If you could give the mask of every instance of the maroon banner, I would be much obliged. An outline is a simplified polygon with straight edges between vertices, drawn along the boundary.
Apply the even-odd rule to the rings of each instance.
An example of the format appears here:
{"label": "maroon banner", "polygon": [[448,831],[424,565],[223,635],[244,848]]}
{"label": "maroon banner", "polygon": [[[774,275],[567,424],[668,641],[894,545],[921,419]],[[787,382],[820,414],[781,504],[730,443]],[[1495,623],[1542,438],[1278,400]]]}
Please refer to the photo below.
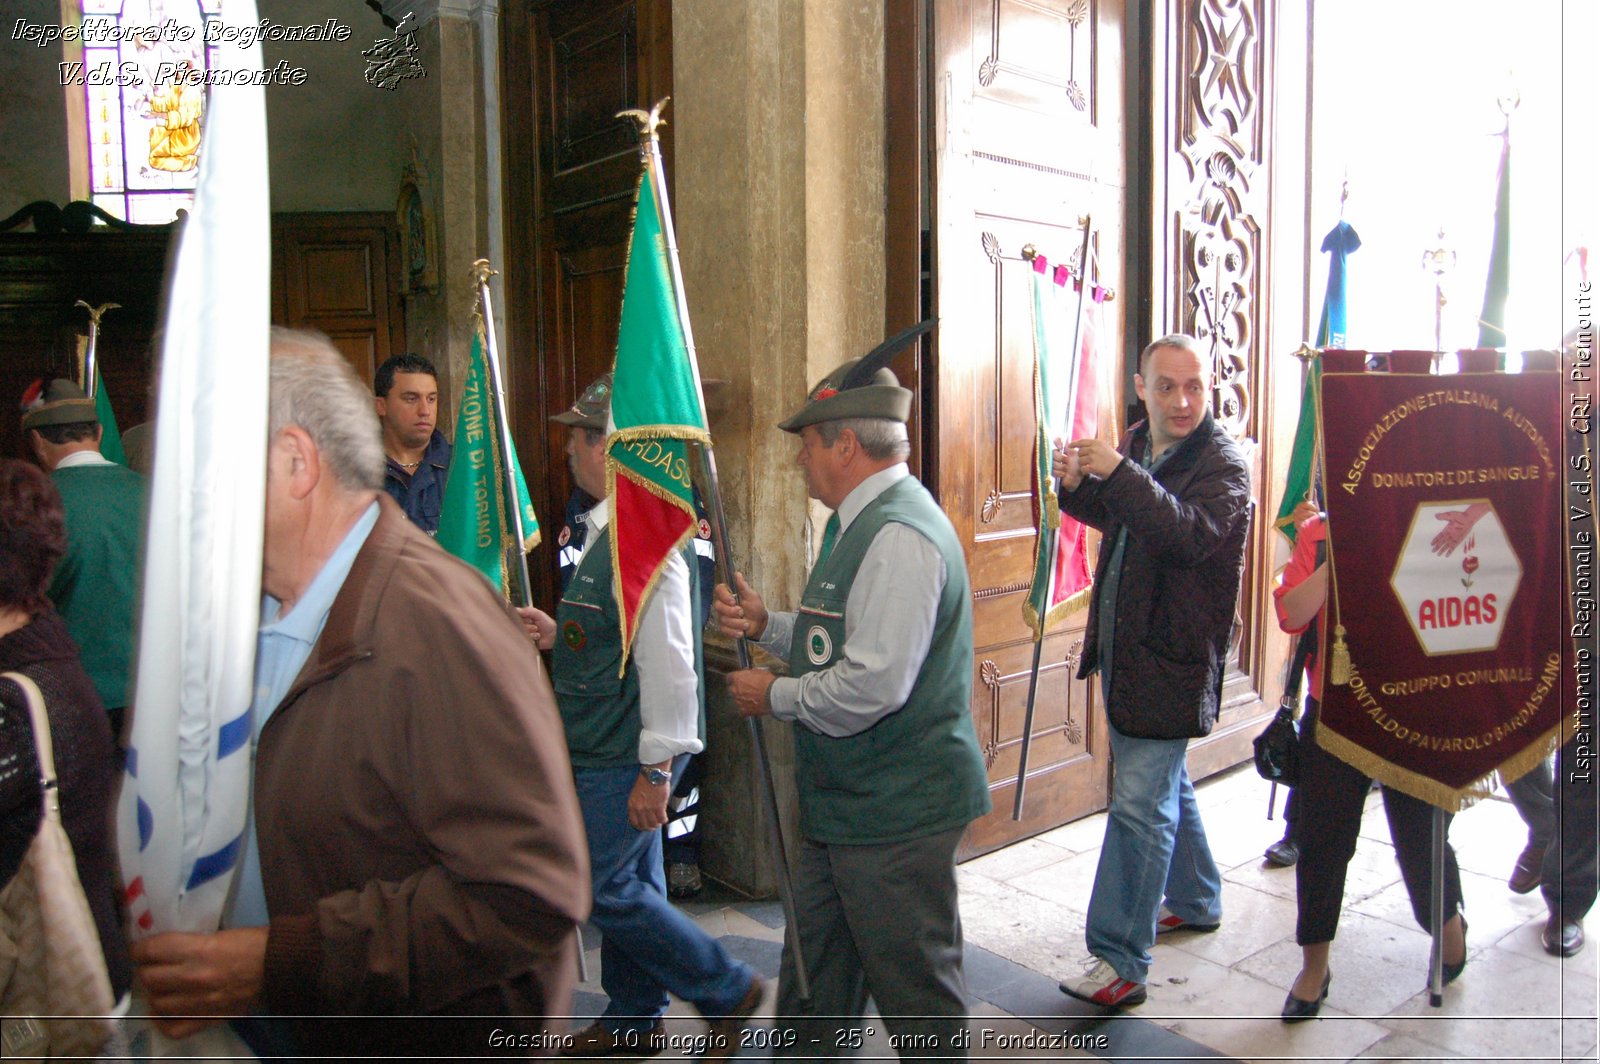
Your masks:
{"label": "maroon banner", "polygon": [[1556,373],[1514,374],[1324,374],[1321,410],[1331,570],[1329,659],[1317,738],[1328,751],[1385,783],[1449,810],[1486,792],[1496,769],[1514,779],[1546,754],[1560,729],[1562,642],[1561,421]]}

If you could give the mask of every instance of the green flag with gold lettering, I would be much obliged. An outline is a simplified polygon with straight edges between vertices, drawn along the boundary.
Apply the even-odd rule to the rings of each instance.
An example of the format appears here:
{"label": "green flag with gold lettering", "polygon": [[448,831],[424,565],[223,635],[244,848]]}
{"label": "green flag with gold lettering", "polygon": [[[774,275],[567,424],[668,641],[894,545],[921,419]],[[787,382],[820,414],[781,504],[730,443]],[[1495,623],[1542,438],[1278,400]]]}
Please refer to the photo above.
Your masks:
{"label": "green flag with gold lettering", "polygon": [[[480,571],[509,600],[512,590],[508,562],[512,549],[531,550],[540,542],[539,528],[513,443],[509,457],[516,499],[507,499],[496,402],[492,394],[486,361],[484,336],[481,323],[475,335],[468,371],[455,421],[454,443],[436,536],[441,547]],[[516,545],[510,516],[514,507],[521,511],[523,542]]]}
{"label": "green flag with gold lettering", "polygon": [[670,553],[692,537],[697,526],[690,470],[690,442],[710,443],[688,338],[676,299],[660,207],[647,169],[641,175],[625,278],[610,411],[611,429],[607,446],[607,486],[612,505],[614,593],[619,606],[624,663],[636,630],[637,618]]}

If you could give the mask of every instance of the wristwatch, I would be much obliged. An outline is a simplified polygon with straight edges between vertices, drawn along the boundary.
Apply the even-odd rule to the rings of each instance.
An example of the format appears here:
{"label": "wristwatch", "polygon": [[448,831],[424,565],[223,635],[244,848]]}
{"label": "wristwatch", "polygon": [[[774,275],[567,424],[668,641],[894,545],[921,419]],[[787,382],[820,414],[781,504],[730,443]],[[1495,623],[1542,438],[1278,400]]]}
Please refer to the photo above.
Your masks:
{"label": "wristwatch", "polygon": [[640,775],[646,779],[651,785],[657,786],[669,784],[672,778],[670,772],[650,765],[640,765]]}

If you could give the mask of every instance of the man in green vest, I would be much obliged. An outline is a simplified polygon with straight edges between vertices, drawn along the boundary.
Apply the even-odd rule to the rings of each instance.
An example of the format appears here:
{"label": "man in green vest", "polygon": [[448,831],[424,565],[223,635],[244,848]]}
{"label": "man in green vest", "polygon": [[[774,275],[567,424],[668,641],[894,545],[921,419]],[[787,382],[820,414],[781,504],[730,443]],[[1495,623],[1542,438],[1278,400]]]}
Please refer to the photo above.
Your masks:
{"label": "man in green vest", "polygon": [[[811,496],[834,510],[797,613],[768,611],[761,597],[737,573],[738,600],[721,584],[714,605],[724,634],[749,637],[790,663],[788,678],[755,668],[730,674],[729,687],[741,714],[794,721],[802,842],[793,870],[796,934],[787,941],[780,974],[779,1025],[797,1036],[779,1043],[779,1051],[808,1056],[848,1052],[837,1033],[862,1017],[869,994],[899,1044],[917,1047],[917,1056],[965,1057],[966,1006],[954,855],[966,824],[990,810],[986,775],[969,709],[973,647],[970,586],[963,551],[949,520],[907,467],[910,396],[888,369],[852,371],[861,360],[850,360],[824,379],[780,429],[800,435],[799,461]],[[807,967],[813,1003],[803,1010],[795,983],[795,942]]]}
{"label": "man in green vest", "polygon": [[73,381],[56,378],[26,400],[22,426],[39,461],[62,496],[67,526],[68,548],[54,574],[48,593],[79,647],[82,663],[107,709],[118,745],[124,743],[123,718],[132,693],[128,690],[133,649],[146,485],[144,477],[100,455],[101,430],[93,401]]}
{"label": "man in green vest", "polygon": [[582,518],[587,531],[553,623],[526,609],[521,615],[554,651],[551,674],[585,824],[593,893],[590,922],[602,932],[600,981],[610,1001],[598,1021],[567,1037],[561,1053],[580,1056],[654,1056],[667,1047],[664,1015],[671,994],[696,1006],[711,1024],[702,1060],[724,1059],[739,1052],[741,1032],[761,1001],[765,982],[669,901],[663,867],[661,827],[668,821],[668,799],[690,756],[703,750],[705,727],[698,582],[691,577],[692,551],[672,554],[640,612],[632,653],[623,664],[618,608],[613,591],[612,542],[605,460],[611,377],[609,373],[587,386],[572,409],[551,418],[568,429],[567,454],[576,485],[598,502]]}

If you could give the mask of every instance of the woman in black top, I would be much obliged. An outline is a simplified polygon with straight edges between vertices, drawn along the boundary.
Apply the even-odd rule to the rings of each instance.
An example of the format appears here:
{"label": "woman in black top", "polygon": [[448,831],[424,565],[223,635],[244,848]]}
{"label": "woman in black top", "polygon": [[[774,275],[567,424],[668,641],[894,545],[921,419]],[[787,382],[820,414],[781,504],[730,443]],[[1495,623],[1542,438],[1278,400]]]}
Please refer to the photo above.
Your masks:
{"label": "woman in black top", "polygon": [[[107,713],[79,661],[78,651],[45,594],[54,566],[66,547],[64,516],[59,496],[46,475],[29,463],[0,459],[0,672],[17,671],[36,682],[46,702],[59,781],[62,822],[73,849],[78,875],[96,923],[115,999],[121,999],[131,986],[128,944],[118,921],[116,855],[111,831],[115,781],[118,774]],[[11,881],[41,823],[40,772],[26,700],[18,684],[0,678],[0,887]]]}

